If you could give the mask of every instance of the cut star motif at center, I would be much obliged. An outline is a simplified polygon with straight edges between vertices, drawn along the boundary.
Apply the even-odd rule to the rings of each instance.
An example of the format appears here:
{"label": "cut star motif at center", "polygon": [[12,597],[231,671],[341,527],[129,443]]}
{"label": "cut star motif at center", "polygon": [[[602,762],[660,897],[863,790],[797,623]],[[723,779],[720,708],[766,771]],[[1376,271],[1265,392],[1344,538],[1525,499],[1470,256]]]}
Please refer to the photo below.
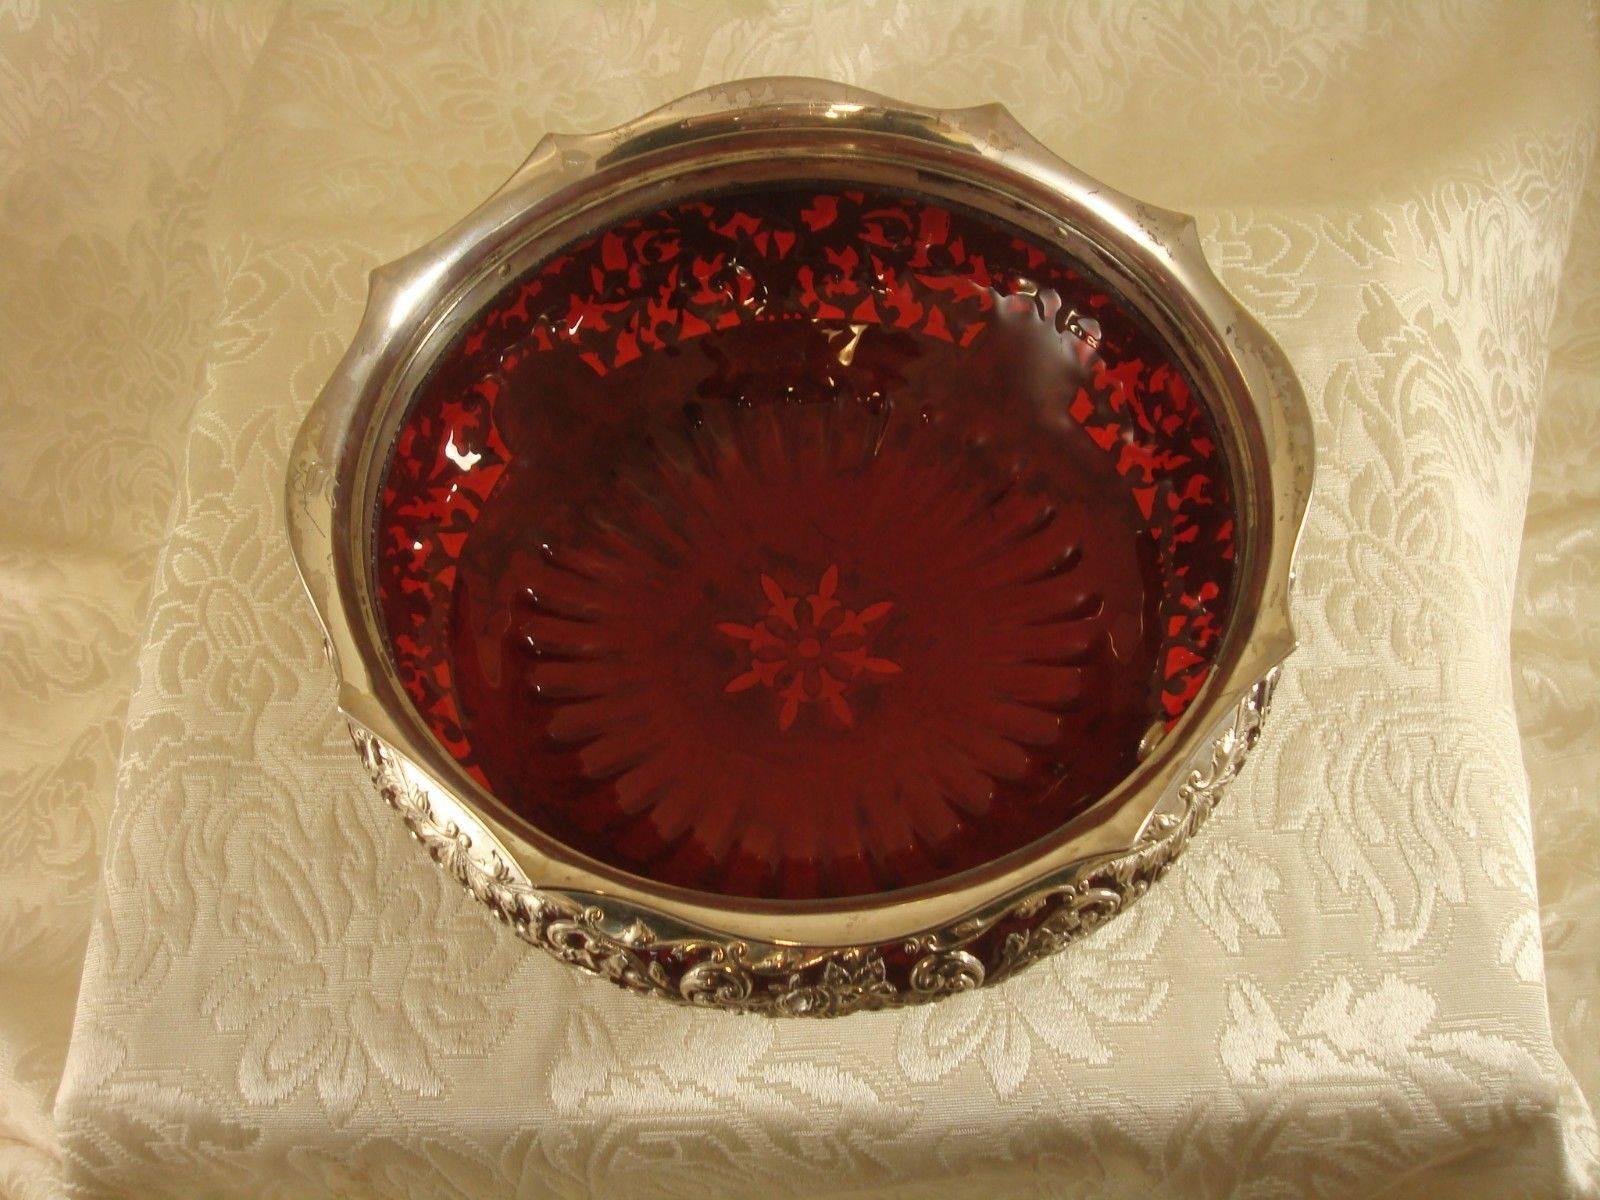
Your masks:
{"label": "cut star motif at center", "polygon": [[894,608],[890,602],[879,602],[857,610],[846,608],[836,595],[840,573],[836,564],[823,571],[814,593],[792,596],[770,576],[763,574],[759,583],[768,605],[753,625],[722,622],[715,627],[722,634],[742,643],[748,656],[746,669],[727,683],[725,692],[737,694],[758,686],[773,690],[778,700],[778,729],[790,730],[804,704],[821,703],[838,722],[849,728],[856,718],[846,695],[860,681],[876,681],[901,673],[900,665],[889,659],[870,655],[870,641],[877,628]]}

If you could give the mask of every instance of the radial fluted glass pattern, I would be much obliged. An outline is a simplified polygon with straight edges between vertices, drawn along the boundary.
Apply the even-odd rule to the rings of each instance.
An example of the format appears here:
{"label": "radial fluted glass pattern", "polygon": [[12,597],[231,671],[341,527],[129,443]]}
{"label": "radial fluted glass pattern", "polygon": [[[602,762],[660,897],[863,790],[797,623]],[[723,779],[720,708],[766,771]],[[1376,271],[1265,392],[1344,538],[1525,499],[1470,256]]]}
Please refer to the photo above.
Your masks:
{"label": "radial fluted glass pattern", "polygon": [[907,196],[785,187],[690,202],[631,218],[526,273],[473,319],[416,397],[393,451],[378,520],[378,583],[391,649],[407,691],[442,744],[517,813],[570,846],[637,875],[722,894],[807,899],[887,892],[979,866],[1048,834],[1129,773],[1145,734],[1177,719],[1202,683],[1226,613],[1236,530],[1213,424],[1172,355],[1082,266],[989,219]]}

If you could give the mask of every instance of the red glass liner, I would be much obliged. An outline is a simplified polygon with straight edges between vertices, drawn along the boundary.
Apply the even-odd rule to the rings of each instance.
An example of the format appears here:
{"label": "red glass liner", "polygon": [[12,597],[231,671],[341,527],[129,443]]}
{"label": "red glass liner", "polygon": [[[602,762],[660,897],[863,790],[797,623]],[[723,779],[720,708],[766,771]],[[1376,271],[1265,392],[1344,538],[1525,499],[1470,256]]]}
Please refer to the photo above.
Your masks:
{"label": "red glass liner", "polygon": [[1151,725],[1175,722],[1203,683],[1227,613],[1234,558],[1234,511],[1214,425],[1173,355],[1111,290],[1066,256],[988,218],[905,195],[784,187],[707,198],[640,215],[573,247],[514,281],[466,327],[417,394],[394,447],[377,517],[377,591],[392,654],[404,687],[442,745],[515,812],[571,847],[636,875],[727,895],[812,899],[891,891],[979,866],[1048,834],[1128,775]]}

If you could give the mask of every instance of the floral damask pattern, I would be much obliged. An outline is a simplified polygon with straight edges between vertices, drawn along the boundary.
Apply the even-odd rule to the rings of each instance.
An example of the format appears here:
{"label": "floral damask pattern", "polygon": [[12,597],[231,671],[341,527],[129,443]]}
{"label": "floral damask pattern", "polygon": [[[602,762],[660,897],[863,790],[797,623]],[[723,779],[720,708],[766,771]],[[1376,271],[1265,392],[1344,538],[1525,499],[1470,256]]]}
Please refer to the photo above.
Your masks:
{"label": "floral damask pattern", "polygon": [[[562,1163],[579,1174],[579,1195],[604,1178],[622,1194],[678,1196],[739,1193],[756,1180],[771,1190],[790,1189],[823,1158],[833,1170],[872,1177],[882,1173],[872,1148],[906,1127],[909,1117],[898,1097],[849,1061],[825,1061],[784,1052],[782,1030],[772,1021],[715,1016],[684,1028],[673,1009],[656,1004],[633,1019],[617,1020],[575,1005],[547,1082],[553,1109],[567,1128],[541,1137],[536,1144],[551,1160],[543,1172]],[[693,1172],[661,1173],[662,1154],[695,1164]],[[742,1110],[738,1122],[724,1120],[731,1105]],[[642,1127],[634,1123],[640,1113],[652,1114]]]}
{"label": "floral damask pattern", "polygon": [[[1595,1094],[1594,700],[1595,470],[1599,203],[1579,199],[1595,141],[1596,32],[1580,6],[1192,6],[848,3],[421,6],[56,6],[25,2],[0,8],[1,260],[13,268],[0,295],[0,493],[7,506],[0,672],[10,722],[0,777],[0,1196],[149,1196],[880,1195],[1564,1195],[1596,1190],[1594,1121],[1550,1041]],[[545,130],[605,126],[698,85],[759,72],[822,73],[930,104],[1002,101],[1055,149],[1118,187],[1196,214],[1212,261],[1295,360],[1318,421],[1320,475],[1297,603],[1302,645],[1251,765],[1186,858],[1136,909],[1056,960],[982,996],[811,1027],[652,1007],[524,953],[421,857],[370,797],[345,740],[283,544],[279,502],[285,443],[354,325],[369,268],[420,242],[496,186]],[[1535,804],[1529,820],[1504,649],[1515,610],[1517,703]],[[1512,590],[1540,391],[1546,395],[1516,610]],[[94,866],[103,852],[103,917],[89,934]]]}
{"label": "floral damask pattern", "polygon": [[1056,955],[1034,970],[1048,977],[1045,985],[1020,996],[1018,986],[1002,987],[994,994],[977,992],[955,997],[913,1013],[900,1027],[897,1061],[909,1080],[950,1085],[962,1067],[972,1066],[1000,1100],[1016,1095],[1035,1066],[1035,1056],[1060,1064],[1107,1064],[1112,1058],[1111,1030],[1158,1020],[1170,983],[1143,970],[1171,922],[1170,898],[1157,891],[1098,933],[1095,969],[1089,973],[1069,955]]}
{"label": "floral damask pattern", "polygon": [[[1547,979],[1555,1043],[1584,1095],[1600,1096],[1600,807],[1594,803],[1594,784],[1600,765],[1600,567],[1600,271],[1600,178],[1592,170],[1568,263],[1552,337],[1546,395],[1539,417],[1538,440],[1522,551],[1512,639],[1518,713],[1532,795],[1532,833],[1538,853],[1538,885],[1543,919],[1540,974]],[[1521,967],[1538,944],[1537,913],[1509,929],[1501,953]]]}
{"label": "floral damask pattern", "polygon": [[[273,823],[247,819],[232,826],[221,852],[230,869],[222,890],[221,930],[238,948],[206,985],[199,1007],[221,1033],[240,1035],[237,1078],[238,1093],[250,1104],[273,1104],[306,1089],[335,1124],[346,1124],[357,1106],[383,1095],[437,1097],[444,1093],[443,1058],[471,1059],[493,1051],[510,1022],[510,1011],[486,997],[505,985],[519,954],[488,919],[444,932],[439,911],[454,908],[455,893],[444,878],[423,874],[374,905],[354,881],[395,876],[390,857],[410,851],[348,809],[334,808],[328,820],[287,837]],[[308,842],[337,845],[340,858],[332,887],[324,886],[302,850]],[[301,821],[308,814],[289,812],[286,818]]]}
{"label": "floral damask pattern", "polygon": [[[186,14],[170,9],[131,29],[110,10],[73,12],[25,3],[0,6],[0,157],[6,162],[0,244],[6,279],[0,298],[0,500],[6,512],[0,552],[0,702],[8,719],[0,769],[0,1196],[49,1197],[61,1192],[60,1144],[51,1114],[77,993],[151,574],[179,474],[182,434],[200,379],[219,284],[201,234],[230,99],[219,80],[237,76],[253,56],[262,31],[245,6],[217,19],[212,70],[186,71]],[[194,114],[180,132],[172,127],[175,110]]]}

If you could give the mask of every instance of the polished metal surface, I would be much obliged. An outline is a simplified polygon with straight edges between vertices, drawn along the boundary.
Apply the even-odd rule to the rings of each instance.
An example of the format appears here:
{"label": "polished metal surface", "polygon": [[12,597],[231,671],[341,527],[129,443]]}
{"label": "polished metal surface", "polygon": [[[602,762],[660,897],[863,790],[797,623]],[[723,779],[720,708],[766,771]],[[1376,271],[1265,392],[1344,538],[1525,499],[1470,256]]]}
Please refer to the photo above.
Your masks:
{"label": "polished metal surface", "polygon": [[[1288,601],[1295,545],[1312,487],[1313,449],[1305,399],[1281,351],[1209,271],[1191,218],[1145,205],[1083,175],[1043,148],[1000,107],[928,110],[820,80],[761,79],[708,88],[603,134],[548,136],[500,190],[435,242],[374,272],[367,311],[349,350],[306,419],[292,453],[287,499],[291,541],[340,681],[339,701],[377,785],[435,857],[528,939],[567,961],[643,992],[747,1011],[827,1015],[927,999],[996,980],[1090,929],[1140,895],[1183,847],[1255,743],[1279,664],[1295,648]],[[785,903],[708,895],[656,884],[579,856],[508,811],[434,742],[397,682],[376,617],[370,555],[375,497],[393,436],[422,374],[469,317],[513,276],[555,250],[637,208],[732,184],[800,178],[895,186],[984,211],[1058,245],[1113,283],[1171,345],[1213,406],[1234,480],[1241,534],[1233,614],[1207,684],[1175,729],[1150,743],[1136,772],[1051,837],[989,865],[924,887],[843,900]],[[1026,926],[1020,942],[983,961],[968,950],[1003,917]]]}

